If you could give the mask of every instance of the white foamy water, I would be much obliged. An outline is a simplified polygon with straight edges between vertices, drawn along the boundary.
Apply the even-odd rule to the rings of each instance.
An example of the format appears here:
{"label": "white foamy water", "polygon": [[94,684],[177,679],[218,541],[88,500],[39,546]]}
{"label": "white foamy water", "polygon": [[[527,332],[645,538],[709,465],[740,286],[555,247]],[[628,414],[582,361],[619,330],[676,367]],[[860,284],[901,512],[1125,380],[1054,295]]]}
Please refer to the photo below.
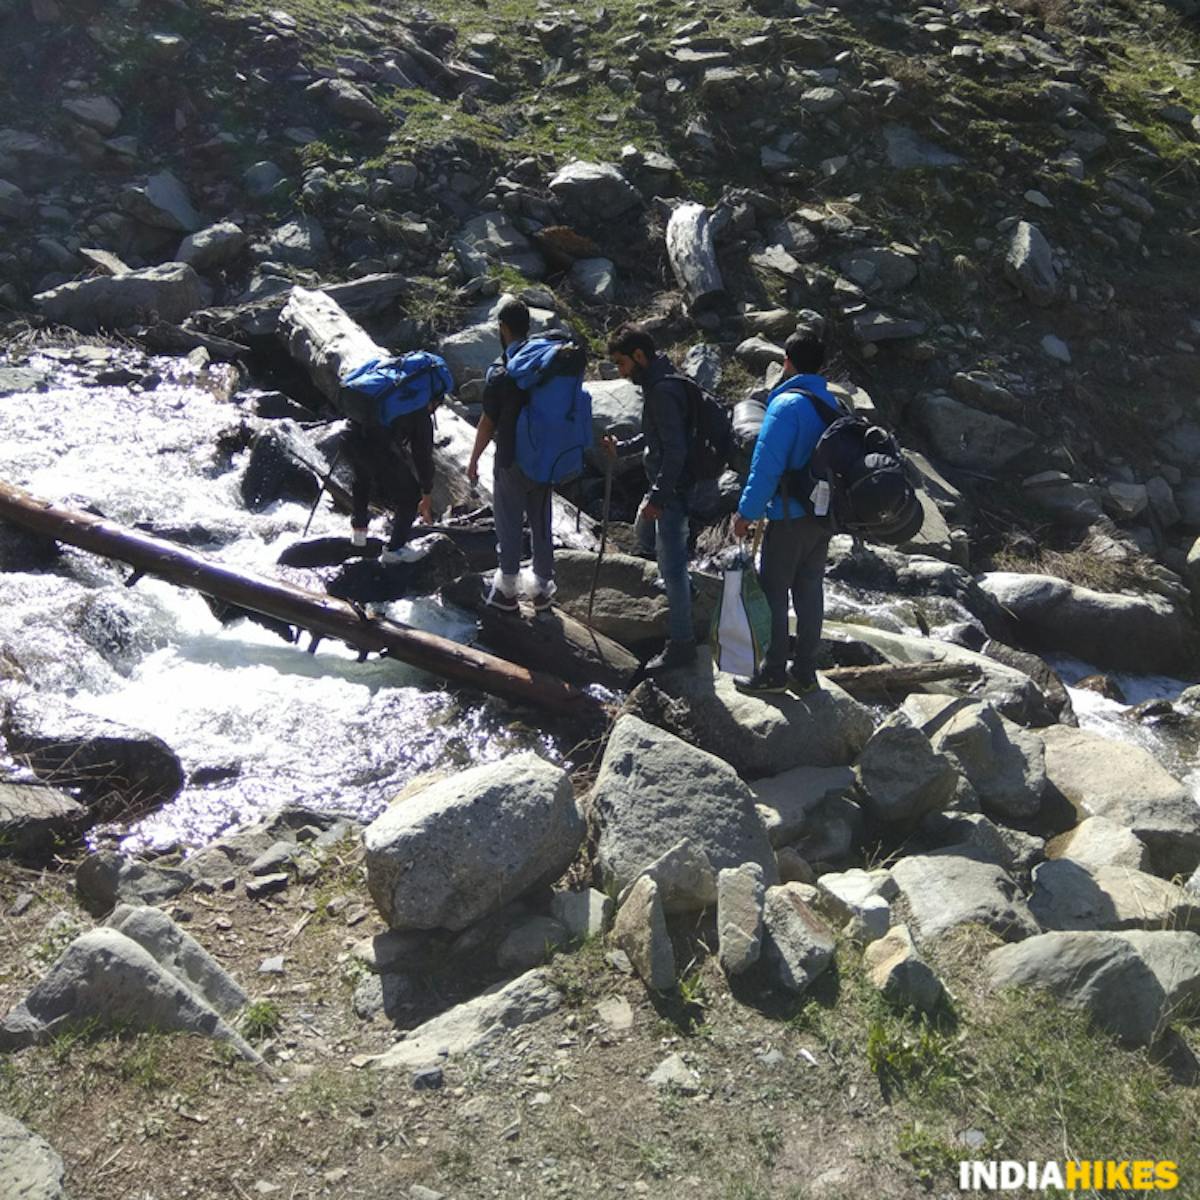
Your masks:
{"label": "white foamy water", "polygon": [[[375,658],[359,664],[355,651],[327,640],[314,653],[246,620],[223,628],[198,594],[149,578],[127,589],[128,568],[67,547],[55,565],[39,570],[0,573],[0,645],[20,664],[28,688],[62,697],[81,710],[159,735],[177,753],[190,780],[179,797],[133,827],[132,843],[201,844],[228,827],[289,802],[366,817],[376,815],[406,779],[434,767],[464,767],[508,754],[516,742],[486,701],[463,706],[441,688],[439,681],[401,663]],[[298,539],[309,513],[306,506],[279,502],[256,514],[245,510],[238,487],[246,453],[227,455],[219,449],[222,432],[237,426],[244,414],[226,398],[228,381],[218,367],[207,387],[185,378],[153,388],[63,386],[53,391],[0,397],[0,476],[44,498],[93,507],[124,526],[140,522],[208,531],[215,547],[201,550],[207,557],[270,577],[285,574],[274,565],[282,549]],[[429,600],[398,601],[381,609],[392,618],[464,642],[474,633],[473,618]],[[345,535],[348,522],[323,503],[307,536]],[[288,579],[319,588],[315,575],[291,570]],[[178,366],[171,360],[154,361],[163,373]]]}

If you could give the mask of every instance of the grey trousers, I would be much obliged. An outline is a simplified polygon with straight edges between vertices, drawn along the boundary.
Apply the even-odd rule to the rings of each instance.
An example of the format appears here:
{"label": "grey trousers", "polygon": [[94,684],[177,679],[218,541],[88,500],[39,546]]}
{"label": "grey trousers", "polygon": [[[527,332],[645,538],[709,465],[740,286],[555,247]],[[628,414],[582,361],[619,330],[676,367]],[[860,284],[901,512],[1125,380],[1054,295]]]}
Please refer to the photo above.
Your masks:
{"label": "grey trousers", "polygon": [[824,613],[823,591],[825,566],[830,534],[826,525],[810,517],[768,521],[760,559],[760,581],[772,613],[771,641],[764,665],[767,670],[777,672],[786,668],[790,646],[789,627],[789,595],[796,614],[796,634],[793,658],[793,672],[805,680],[813,674]]}
{"label": "grey trousers", "polygon": [[553,545],[551,534],[552,509],[549,485],[532,483],[516,464],[508,467],[495,466],[493,481],[493,511],[497,540],[499,566],[503,575],[516,575],[520,570],[524,520],[528,517],[531,533],[533,573],[541,580],[552,580],[554,576]]}

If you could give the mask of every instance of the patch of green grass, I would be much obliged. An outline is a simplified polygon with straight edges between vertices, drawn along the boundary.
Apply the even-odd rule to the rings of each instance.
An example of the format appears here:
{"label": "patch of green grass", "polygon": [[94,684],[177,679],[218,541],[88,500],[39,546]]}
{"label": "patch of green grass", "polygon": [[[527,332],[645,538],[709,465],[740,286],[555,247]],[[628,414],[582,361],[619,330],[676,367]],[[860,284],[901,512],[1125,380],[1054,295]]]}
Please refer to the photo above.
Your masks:
{"label": "patch of green grass", "polygon": [[100,1018],[92,1017],[85,1020],[69,1022],[60,1027],[49,1043],[50,1053],[55,1062],[61,1064],[71,1057],[79,1047],[87,1045],[94,1040],[101,1028]]}
{"label": "patch of green grass", "polygon": [[947,1142],[944,1138],[930,1130],[919,1121],[904,1124],[897,1136],[897,1149],[902,1158],[909,1162],[921,1182],[931,1187],[941,1184],[954,1177],[959,1162],[965,1155],[964,1150]]}
{"label": "patch of green grass", "polygon": [[924,1017],[912,1024],[901,1017],[876,1017],[868,1028],[865,1047],[866,1064],[879,1080],[886,1093],[892,1090],[917,1091],[931,1098],[952,1094],[971,1072],[959,1037],[945,1033]]}
{"label": "patch of green grass", "polygon": [[167,1039],[160,1033],[152,1031],[136,1035],[118,1063],[117,1072],[121,1079],[132,1083],[145,1091],[156,1091],[165,1087],[172,1081],[165,1062]]}
{"label": "patch of green grass", "polygon": [[271,999],[261,999],[248,1004],[241,1018],[241,1032],[251,1042],[260,1041],[272,1036],[279,1031],[283,1023],[283,1016],[280,1007]]}

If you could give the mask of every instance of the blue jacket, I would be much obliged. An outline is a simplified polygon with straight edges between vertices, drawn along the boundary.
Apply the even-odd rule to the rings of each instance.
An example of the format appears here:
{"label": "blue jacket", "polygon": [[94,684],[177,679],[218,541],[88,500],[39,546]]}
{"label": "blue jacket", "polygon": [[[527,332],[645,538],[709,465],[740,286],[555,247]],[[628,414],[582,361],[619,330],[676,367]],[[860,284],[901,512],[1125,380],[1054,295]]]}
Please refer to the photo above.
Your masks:
{"label": "blue jacket", "polygon": [[838,402],[829,391],[825,379],[818,375],[798,375],[785,380],[771,392],[765,417],[755,444],[750,471],[737,510],[746,519],[752,521],[766,517],[771,520],[808,515],[807,497],[797,498],[789,494],[785,514],[783,497],[778,493],[784,472],[805,466],[826,425],[809,399],[793,389],[802,388],[819,396],[837,409]]}

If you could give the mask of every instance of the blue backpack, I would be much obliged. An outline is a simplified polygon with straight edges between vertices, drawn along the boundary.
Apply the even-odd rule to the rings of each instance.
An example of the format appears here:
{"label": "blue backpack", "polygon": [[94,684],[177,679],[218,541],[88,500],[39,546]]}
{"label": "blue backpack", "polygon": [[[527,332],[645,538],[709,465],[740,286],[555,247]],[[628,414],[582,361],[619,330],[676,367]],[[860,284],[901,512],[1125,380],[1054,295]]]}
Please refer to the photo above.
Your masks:
{"label": "blue backpack", "polygon": [[583,375],[586,364],[586,350],[566,334],[551,333],[532,338],[523,343],[508,360],[505,368],[513,382],[529,397],[518,416],[515,434],[515,456],[517,465],[530,480],[536,483],[558,484],[581,472],[584,451],[593,441],[591,396],[583,386]]}
{"label": "blue backpack", "polygon": [[337,406],[344,416],[368,428],[387,427],[400,417],[438,403],[453,387],[453,379],[445,360],[436,354],[423,351],[415,351],[398,357],[372,359],[346,374],[341,380]]}

